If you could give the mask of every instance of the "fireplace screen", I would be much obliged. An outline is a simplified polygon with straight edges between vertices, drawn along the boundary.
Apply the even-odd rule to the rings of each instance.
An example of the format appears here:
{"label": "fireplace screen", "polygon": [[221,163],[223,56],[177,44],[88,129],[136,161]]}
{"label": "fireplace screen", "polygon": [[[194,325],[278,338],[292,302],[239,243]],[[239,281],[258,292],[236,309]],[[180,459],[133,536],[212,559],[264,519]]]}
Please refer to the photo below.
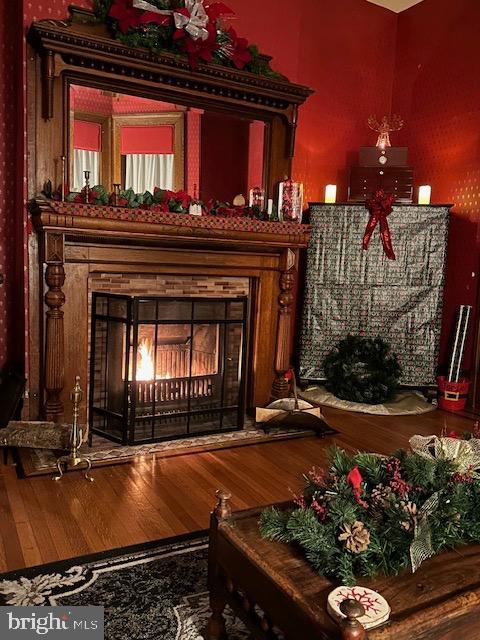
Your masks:
{"label": "fireplace screen", "polygon": [[136,444],[243,428],[246,338],[247,298],[192,298],[135,297],[98,293],[93,293],[92,316],[89,420],[92,432],[124,444]]}

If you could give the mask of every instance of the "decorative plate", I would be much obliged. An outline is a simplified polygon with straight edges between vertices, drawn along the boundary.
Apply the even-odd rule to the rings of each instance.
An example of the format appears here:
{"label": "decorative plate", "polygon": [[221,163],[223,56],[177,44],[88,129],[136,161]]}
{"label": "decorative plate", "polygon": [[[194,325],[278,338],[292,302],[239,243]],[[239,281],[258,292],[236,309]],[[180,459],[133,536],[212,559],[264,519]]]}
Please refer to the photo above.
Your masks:
{"label": "decorative plate", "polygon": [[327,609],[329,614],[337,621],[345,616],[340,610],[340,604],[347,599],[354,599],[360,602],[364,606],[365,615],[358,619],[365,629],[370,629],[378,626],[386,622],[389,618],[391,610],[386,600],[378,593],[370,589],[361,586],[347,587],[343,586],[335,589],[328,595]]}

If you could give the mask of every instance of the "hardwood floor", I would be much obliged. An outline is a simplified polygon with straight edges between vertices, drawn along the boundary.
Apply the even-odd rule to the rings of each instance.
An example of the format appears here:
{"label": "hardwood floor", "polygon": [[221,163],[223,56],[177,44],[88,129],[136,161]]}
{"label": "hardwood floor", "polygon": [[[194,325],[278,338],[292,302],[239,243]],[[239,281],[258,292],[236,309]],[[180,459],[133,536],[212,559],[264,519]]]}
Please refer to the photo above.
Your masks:
{"label": "hardwood floor", "polygon": [[237,510],[289,499],[291,495],[289,488],[296,489],[301,485],[303,473],[312,466],[324,464],[326,451],[334,443],[349,450],[359,449],[387,453],[408,445],[408,438],[415,434],[440,434],[443,428],[460,432],[472,429],[473,420],[437,411],[422,416],[376,417],[326,409],[325,414],[328,422],[339,431],[338,435],[325,441],[312,437],[160,459],[147,458],[132,463],[94,469],[95,483],[87,483],[78,472],[69,473],[57,484],[48,476],[19,480],[13,466],[0,466],[0,568],[1,572],[140,543],[207,528],[216,489],[223,486],[233,493],[232,506]]}

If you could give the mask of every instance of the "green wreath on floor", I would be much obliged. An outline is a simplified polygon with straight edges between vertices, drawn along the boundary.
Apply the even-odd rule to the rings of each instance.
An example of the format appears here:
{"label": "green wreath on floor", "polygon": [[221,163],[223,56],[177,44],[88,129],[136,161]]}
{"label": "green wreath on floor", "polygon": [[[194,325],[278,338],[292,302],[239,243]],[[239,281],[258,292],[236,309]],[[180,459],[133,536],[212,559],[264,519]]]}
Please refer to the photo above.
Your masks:
{"label": "green wreath on floor", "polygon": [[380,404],[392,399],[398,387],[401,371],[397,356],[391,352],[390,346],[383,339],[349,335],[338,343],[337,347],[330,352],[325,359],[323,366],[326,378],[325,388],[337,397],[344,400],[368,404]]}

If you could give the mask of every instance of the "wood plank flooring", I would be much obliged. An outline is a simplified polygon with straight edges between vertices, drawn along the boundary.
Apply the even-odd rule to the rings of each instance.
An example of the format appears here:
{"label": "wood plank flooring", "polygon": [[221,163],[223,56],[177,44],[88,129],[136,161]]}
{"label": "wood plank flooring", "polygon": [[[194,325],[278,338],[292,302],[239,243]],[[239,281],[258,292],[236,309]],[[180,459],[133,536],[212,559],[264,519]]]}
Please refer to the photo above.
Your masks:
{"label": "wood plank flooring", "polygon": [[472,429],[473,421],[466,418],[437,411],[421,416],[377,417],[326,409],[325,414],[328,422],[341,433],[326,440],[310,437],[161,459],[145,458],[133,463],[94,469],[95,483],[87,483],[78,472],[69,473],[57,484],[48,476],[19,480],[13,466],[0,466],[0,572],[136,544],[207,528],[216,489],[223,486],[233,493],[232,506],[236,510],[287,500],[291,497],[290,488],[295,490],[301,487],[301,475],[312,466],[324,464],[326,451],[333,443],[350,450],[359,449],[387,453],[408,445],[408,439],[415,434],[440,434],[443,428],[460,432]]}

